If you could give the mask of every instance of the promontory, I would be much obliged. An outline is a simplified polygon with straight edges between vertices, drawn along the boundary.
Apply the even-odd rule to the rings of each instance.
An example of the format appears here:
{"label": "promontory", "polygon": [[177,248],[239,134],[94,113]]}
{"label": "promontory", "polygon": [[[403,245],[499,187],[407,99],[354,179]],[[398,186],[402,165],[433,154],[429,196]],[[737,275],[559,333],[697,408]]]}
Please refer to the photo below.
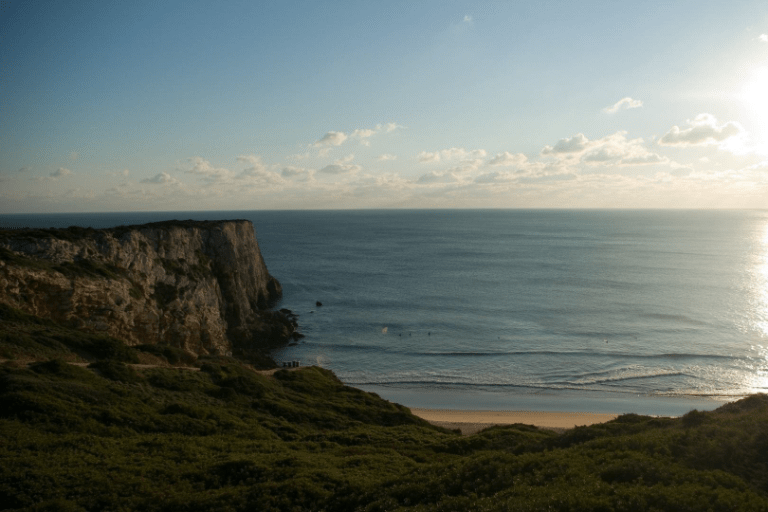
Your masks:
{"label": "promontory", "polygon": [[226,355],[269,350],[297,336],[295,318],[288,312],[269,309],[281,298],[282,290],[278,281],[268,273],[257,242],[253,225],[249,220],[179,221],[175,220],[103,229],[84,228],[0,230],[0,302],[28,313],[63,323],[84,331],[102,333],[124,341],[128,345],[162,344],[176,347],[197,355],[215,354]]}

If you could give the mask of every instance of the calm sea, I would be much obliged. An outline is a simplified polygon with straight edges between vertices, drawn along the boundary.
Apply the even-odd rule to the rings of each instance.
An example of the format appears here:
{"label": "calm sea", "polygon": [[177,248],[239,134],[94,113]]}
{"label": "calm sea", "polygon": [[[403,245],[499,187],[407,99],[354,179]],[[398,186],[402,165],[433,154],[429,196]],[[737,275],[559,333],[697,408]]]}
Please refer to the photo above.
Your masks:
{"label": "calm sea", "polygon": [[578,410],[678,415],[692,408],[709,409],[744,395],[768,390],[768,211],[387,210],[383,211],[268,211],[13,215],[0,215],[0,226],[62,227],[76,225],[99,227],[173,219],[245,218],[253,221],[268,269],[284,286],[283,306],[297,313],[305,339],[274,354],[277,360],[295,360],[332,369],[342,381],[410,406],[479,409]]}

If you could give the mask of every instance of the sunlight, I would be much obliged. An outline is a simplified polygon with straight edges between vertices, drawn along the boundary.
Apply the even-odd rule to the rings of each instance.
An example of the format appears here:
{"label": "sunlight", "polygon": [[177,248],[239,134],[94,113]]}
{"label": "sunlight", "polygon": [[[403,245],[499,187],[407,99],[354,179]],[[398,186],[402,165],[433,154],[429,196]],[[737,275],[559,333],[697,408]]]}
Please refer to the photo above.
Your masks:
{"label": "sunlight", "polygon": [[756,144],[756,148],[759,152],[768,154],[768,67],[762,67],[755,70],[740,91],[739,98],[745,105],[754,123],[756,124],[757,130],[754,134]]}

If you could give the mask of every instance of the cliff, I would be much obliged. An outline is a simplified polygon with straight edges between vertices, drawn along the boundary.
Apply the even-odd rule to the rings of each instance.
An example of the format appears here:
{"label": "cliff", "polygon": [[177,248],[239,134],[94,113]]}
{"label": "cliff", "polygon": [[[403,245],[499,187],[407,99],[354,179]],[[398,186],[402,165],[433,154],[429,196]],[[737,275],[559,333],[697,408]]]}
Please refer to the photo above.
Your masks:
{"label": "cliff", "polygon": [[101,332],[123,340],[129,345],[168,344],[195,354],[229,354],[233,352],[266,349],[288,341],[295,333],[296,323],[290,315],[267,309],[280,298],[282,292],[279,282],[269,274],[260,252],[252,223],[246,220],[222,221],[170,221],[105,229],[79,228],[0,231],[0,301],[23,311],[91,332]]}

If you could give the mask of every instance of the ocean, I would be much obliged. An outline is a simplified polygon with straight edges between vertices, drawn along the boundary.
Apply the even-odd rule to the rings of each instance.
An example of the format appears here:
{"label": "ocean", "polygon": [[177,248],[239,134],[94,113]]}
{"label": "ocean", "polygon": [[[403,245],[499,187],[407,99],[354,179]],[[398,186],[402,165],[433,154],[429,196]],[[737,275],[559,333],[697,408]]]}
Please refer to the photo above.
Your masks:
{"label": "ocean", "polygon": [[284,297],[280,305],[298,314],[303,340],[275,352],[276,361],[293,360],[330,369],[344,382],[411,407],[506,410],[550,410],[679,415],[691,409],[710,409],[745,395],[768,390],[768,211],[460,210],[361,210],[333,211],[142,212],[97,214],[0,215],[0,226],[63,227],[74,225],[100,227],[175,219],[215,219],[242,218],[252,220],[268,270],[283,284]]}

